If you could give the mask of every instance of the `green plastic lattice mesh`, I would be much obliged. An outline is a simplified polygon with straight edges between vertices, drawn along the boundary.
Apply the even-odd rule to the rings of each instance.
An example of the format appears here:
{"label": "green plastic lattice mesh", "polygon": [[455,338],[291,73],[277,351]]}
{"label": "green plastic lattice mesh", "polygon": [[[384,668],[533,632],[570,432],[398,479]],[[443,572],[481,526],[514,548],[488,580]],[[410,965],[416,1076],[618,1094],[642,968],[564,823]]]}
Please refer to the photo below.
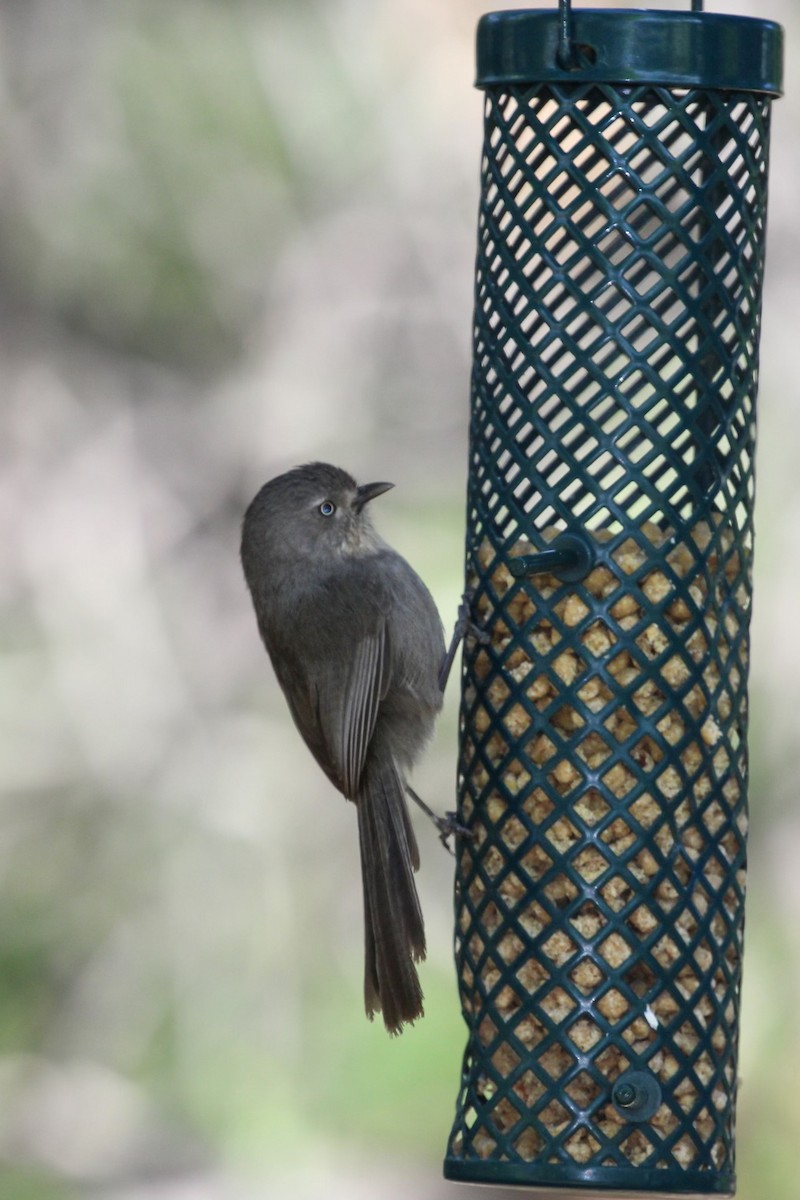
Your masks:
{"label": "green plastic lattice mesh", "polygon": [[489,637],[464,650],[458,814],[473,836],[459,842],[456,877],[456,958],[468,1042],[444,1173],[453,1180],[679,1194],[734,1190],[734,1127],[747,822],[747,673],[753,539],[753,462],[770,97],[761,91],[602,82],[553,70],[544,82],[487,82],[475,308],[467,562],[475,616]]}

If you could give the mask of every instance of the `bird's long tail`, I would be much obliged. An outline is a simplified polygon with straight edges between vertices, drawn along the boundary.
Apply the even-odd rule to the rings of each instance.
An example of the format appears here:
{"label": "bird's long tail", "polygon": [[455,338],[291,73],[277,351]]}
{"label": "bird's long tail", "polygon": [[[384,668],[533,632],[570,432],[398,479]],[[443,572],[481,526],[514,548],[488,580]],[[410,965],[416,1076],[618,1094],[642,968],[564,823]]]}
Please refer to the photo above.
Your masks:
{"label": "bird's long tail", "polygon": [[387,1029],[394,1034],[423,1014],[423,995],[414,963],[425,958],[424,925],[413,874],[419,865],[418,851],[406,804],[402,779],[393,763],[367,759],[357,800],[365,919],[365,1008],[369,1017],[380,1011]]}

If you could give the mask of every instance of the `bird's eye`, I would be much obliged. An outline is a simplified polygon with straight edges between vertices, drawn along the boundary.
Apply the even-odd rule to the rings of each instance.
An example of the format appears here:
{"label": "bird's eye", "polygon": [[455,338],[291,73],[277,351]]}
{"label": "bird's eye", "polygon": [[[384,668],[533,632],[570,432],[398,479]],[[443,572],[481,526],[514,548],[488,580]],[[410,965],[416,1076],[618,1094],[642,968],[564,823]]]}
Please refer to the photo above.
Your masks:
{"label": "bird's eye", "polygon": [[336,506],[328,500],[324,500],[319,506],[319,512],[326,517],[333,515],[336,510]]}

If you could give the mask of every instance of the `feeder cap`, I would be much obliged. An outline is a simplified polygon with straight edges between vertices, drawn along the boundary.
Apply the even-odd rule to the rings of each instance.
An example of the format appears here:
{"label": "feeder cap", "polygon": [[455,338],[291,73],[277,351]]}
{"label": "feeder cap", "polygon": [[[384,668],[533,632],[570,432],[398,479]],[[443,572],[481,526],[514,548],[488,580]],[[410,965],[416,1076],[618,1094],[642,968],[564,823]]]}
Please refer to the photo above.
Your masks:
{"label": "feeder cap", "polygon": [[639,84],[781,94],[783,85],[783,28],[777,23],[757,18],[699,12],[597,9],[572,11],[572,41],[576,65],[567,68],[559,64],[560,21],[558,10],[512,10],[485,14],[477,24],[477,87],[546,82],[592,82],[614,84]]}

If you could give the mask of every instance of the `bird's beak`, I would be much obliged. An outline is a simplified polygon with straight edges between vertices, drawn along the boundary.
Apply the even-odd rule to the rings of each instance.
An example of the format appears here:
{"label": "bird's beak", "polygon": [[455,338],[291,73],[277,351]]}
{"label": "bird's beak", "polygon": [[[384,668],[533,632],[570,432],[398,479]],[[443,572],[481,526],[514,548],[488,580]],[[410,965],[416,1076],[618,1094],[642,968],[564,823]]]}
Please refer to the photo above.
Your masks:
{"label": "bird's beak", "polygon": [[361,512],[365,504],[381,494],[382,494],[394,487],[394,484],[390,482],[375,482],[362,485],[357,488],[354,506],[357,512]]}

